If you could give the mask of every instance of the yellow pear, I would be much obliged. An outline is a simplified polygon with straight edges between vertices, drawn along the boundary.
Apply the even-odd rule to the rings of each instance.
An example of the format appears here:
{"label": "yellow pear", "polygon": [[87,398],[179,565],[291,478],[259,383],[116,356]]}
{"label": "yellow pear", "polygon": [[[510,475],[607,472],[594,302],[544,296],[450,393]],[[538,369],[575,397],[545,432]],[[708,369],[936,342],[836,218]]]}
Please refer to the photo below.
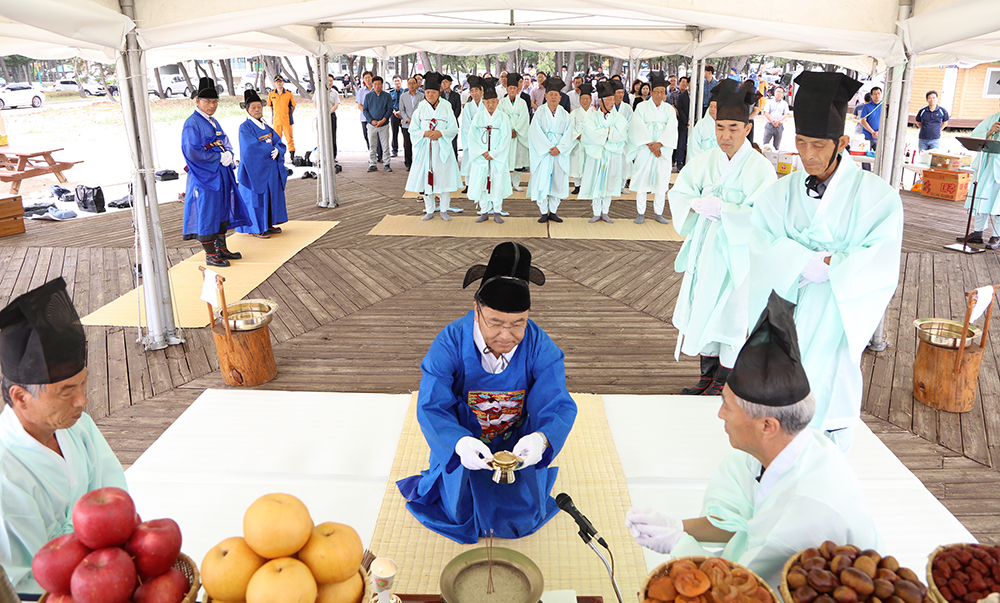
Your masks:
{"label": "yellow pear", "polygon": [[246,603],[314,603],[318,593],[318,588],[315,580],[306,565],[294,558],[285,557],[268,561],[257,571],[251,579],[246,591]]}
{"label": "yellow pear", "polygon": [[243,527],[246,543],[258,554],[269,559],[292,556],[308,542],[314,524],[304,503],[292,495],[280,493],[274,493],[262,496],[249,506],[245,514]]}
{"label": "yellow pear", "polygon": [[307,565],[319,583],[340,583],[359,573],[364,548],[361,538],[353,528],[347,525],[331,522],[325,522],[313,528],[309,539],[296,556]]}
{"label": "yellow pear", "polygon": [[239,602],[245,600],[248,583],[257,570],[268,561],[253,551],[242,537],[232,537],[224,540],[211,549],[206,555],[200,569],[202,583],[208,593],[214,600]]}

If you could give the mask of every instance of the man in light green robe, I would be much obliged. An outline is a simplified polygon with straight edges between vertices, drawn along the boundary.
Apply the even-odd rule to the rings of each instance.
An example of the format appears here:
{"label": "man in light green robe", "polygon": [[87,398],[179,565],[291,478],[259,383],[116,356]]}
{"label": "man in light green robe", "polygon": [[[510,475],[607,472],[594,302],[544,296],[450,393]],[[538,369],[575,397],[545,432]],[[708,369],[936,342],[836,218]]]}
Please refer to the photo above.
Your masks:
{"label": "man in light green robe", "polygon": [[84,411],[87,404],[86,338],[61,277],[21,296],[0,312],[0,367],[3,373],[3,410],[0,414],[0,564],[18,593],[40,594],[42,590],[31,574],[31,561],[36,552],[50,540],[73,531],[72,509],[77,500],[91,490],[111,486],[126,489],[124,473],[121,465],[93,421]]}
{"label": "man in light green robe", "polygon": [[784,563],[795,553],[828,540],[865,549],[881,549],[882,544],[862,487],[845,457],[827,437],[808,427],[816,403],[800,361],[792,304],[773,294],[738,359],[723,392],[719,414],[734,450],[723,460],[706,489],[701,516],[683,521],[663,516],[653,510],[633,508],[626,515],[626,527],[639,544],[657,552],[676,556],[714,556],[704,545],[725,544],[721,557],[749,568],[778,592]]}
{"label": "man in light green robe", "polygon": [[[1000,154],[980,152],[974,159],[972,166],[977,172],[975,223],[974,232],[969,234],[969,241],[983,243],[990,249],[1000,249]],[[970,137],[997,140],[1000,136],[1000,111],[986,118],[973,131]],[[991,235],[988,240],[983,237],[990,216],[993,216],[993,226]],[[969,209],[972,202],[972,188],[970,188],[964,208]],[[956,240],[963,241],[964,235]]]}
{"label": "man in light green robe", "polygon": [[531,172],[529,187],[530,197],[538,205],[541,215],[539,222],[544,223],[548,221],[563,222],[557,213],[560,202],[569,194],[569,182],[570,152],[573,146],[574,136],[572,119],[567,111],[560,105],[562,82],[559,78],[549,78],[546,82],[545,104],[537,109],[529,127],[529,145]]}
{"label": "man in light green robe", "polygon": [[673,106],[666,102],[666,79],[662,72],[650,73],[651,102],[639,103],[630,120],[626,160],[633,160],[629,189],[636,193],[637,216],[635,223],[640,224],[644,223],[648,195],[652,192],[654,199],[654,220],[666,225],[670,222],[662,215],[665,207],[665,196],[670,184],[673,152],[677,145],[678,135],[677,113]]}
{"label": "man in light green robe", "polygon": [[601,220],[610,223],[614,222],[608,215],[612,198],[620,194],[625,180],[625,146],[628,135],[628,122],[624,115],[614,109],[615,90],[611,82],[599,82],[598,89],[601,107],[588,115],[583,127],[581,142],[586,154],[586,160],[579,199],[592,199],[593,217],[588,221],[592,223]]}
{"label": "man in light green robe", "polygon": [[[742,87],[731,79],[719,84],[719,118],[716,130],[719,148],[709,150],[689,162],[681,171],[668,197],[676,231],[686,238],[675,260],[674,270],[684,274],[671,322],[679,331],[675,359],[681,354],[700,357],[701,377],[697,385],[683,390],[684,395],[719,395],[747,334],[749,317],[747,307],[751,202],[752,196],[777,181],[775,171],[769,162],[752,148],[747,138],[751,106],[756,100],[756,93],[749,84]],[[670,154],[665,160],[670,166]]]}
{"label": "man in light green robe", "polygon": [[862,392],[861,355],[885,312],[898,283],[904,210],[898,193],[879,177],[859,169],[844,150],[851,138],[844,134],[847,103],[861,84],[839,73],[804,72],[796,80],[796,145],[804,169],[788,175],[754,197],[751,221],[753,231],[750,246],[750,316],[760,312],[771,290],[797,304],[795,317],[804,366],[818,403],[812,426],[825,431],[846,454],[853,439],[853,428],[860,415]]}
{"label": "man in light green robe", "polygon": [[[450,103],[440,98],[441,73],[429,72],[424,77],[425,99],[419,103],[410,123],[409,132],[413,147],[413,161],[404,190],[422,194],[425,205],[424,221],[432,219],[435,211],[439,209],[440,217],[446,221],[451,221],[448,211],[454,211],[450,206],[450,197],[452,192],[459,190],[461,183],[460,171],[451,143],[460,131]],[[436,208],[434,194],[439,196],[440,204]]]}
{"label": "man in light green robe", "polygon": [[[460,119],[460,136],[463,152],[460,170],[461,176],[467,181],[473,156],[468,153],[468,136],[473,124],[473,120],[478,112],[482,110],[483,106],[482,100],[484,95],[484,89],[481,79],[474,75],[469,75],[467,81],[469,85],[469,101],[463,106]],[[468,193],[468,184],[462,192]]]}
{"label": "man in light green robe", "polygon": [[688,162],[694,158],[712,148],[718,148],[718,145],[715,133],[715,120],[717,104],[714,88],[712,98],[709,103],[708,112],[697,121],[689,136],[688,145]]}
{"label": "man in light green robe", "polygon": [[520,96],[520,90],[521,76],[516,73],[507,73],[506,78],[507,95],[499,101],[500,109],[506,113],[511,124],[513,141],[510,147],[508,160],[512,189],[518,191],[523,191],[520,185],[521,181],[521,173],[516,170],[529,166],[528,133],[530,123],[528,109],[524,101]]}
{"label": "man in light green robe", "polygon": [[513,142],[509,119],[505,113],[498,108],[499,101],[492,78],[486,78],[484,86],[483,109],[478,112],[468,134],[466,150],[470,168],[468,180],[469,198],[476,201],[479,207],[479,216],[475,222],[485,222],[491,217],[498,223],[503,223],[502,212],[502,203],[512,192],[508,163],[510,146]]}
{"label": "man in light green robe", "polygon": [[592,107],[593,97],[593,89],[590,83],[580,85],[580,92],[578,97],[580,105],[571,111],[571,117],[573,121],[574,140],[570,155],[570,176],[575,184],[572,194],[579,194],[586,157],[581,140],[584,124],[590,112],[597,110]]}

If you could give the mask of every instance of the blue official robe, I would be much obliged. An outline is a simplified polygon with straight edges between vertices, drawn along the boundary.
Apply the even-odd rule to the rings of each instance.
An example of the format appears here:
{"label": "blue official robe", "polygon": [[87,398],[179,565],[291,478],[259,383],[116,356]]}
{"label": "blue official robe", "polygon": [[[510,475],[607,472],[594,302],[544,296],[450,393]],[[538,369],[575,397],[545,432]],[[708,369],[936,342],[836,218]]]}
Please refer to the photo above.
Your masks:
{"label": "blue official robe", "polygon": [[[273,128],[266,124],[263,129],[252,119],[248,118],[239,128],[240,149],[239,192],[250,221],[249,225],[237,228],[238,232],[261,234],[271,227],[288,221],[285,196],[287,173],[284,163],[284,155],[286,146]],[[276,159],[271,159],[271,151],[276,148],[280,151]]]}
{"label": "blue official robe", "polygon": [[[564,354],[541,328],[529,319],[526,332],[504,372],[489,375],[484,368],[473,340],[474,311],[447,326],[435,339],[421,364],[422,376],[418,398],[417,419],[431,450],[428,470],[396,482],[402,495],[408,500],[407,508],[427,528],[463,544],[472,544],[491,529],[496,537],[514,539],[534,533],[559,511],[550,493],[559,469],[550,465],[565,443],[578,411],[565,386]],[[522,436],[539,431],[545,434],[550,444],[538,464],[518,470],[514,484],[494,484],[490,470],[467,471],[454,451],[457,441],[465,436],[480,437],[494,452],[512,449]]]}
{"label": "blue official robe", "polygon": [[182,132],[182,151],[188,169],[185,195],[183,232],[185,240],[219,233],[224,228],[234,228],[250,224],[239,195],[233,166],[222,166],[220,160],[222,151],[232,152],[232,145],[215,118],[210,122],[201,114],[196,111],[185,122]]}

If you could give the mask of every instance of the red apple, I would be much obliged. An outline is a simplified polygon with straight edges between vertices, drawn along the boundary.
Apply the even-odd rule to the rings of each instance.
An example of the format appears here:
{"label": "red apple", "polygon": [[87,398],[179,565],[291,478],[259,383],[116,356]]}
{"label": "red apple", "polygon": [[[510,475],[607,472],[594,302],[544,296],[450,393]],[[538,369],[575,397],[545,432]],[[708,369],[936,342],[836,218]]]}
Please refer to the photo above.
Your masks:
{"label": "red apple", "polygon": [[139,575],[142,580],[162,574],[172,567],[176,561],[181,550],[182,538],[180,529],[177,523],[171,519],[158,519],[138,524],[124,547],[133,558]]}
{"label": "red apple", "polygon": [[76,603],[127,603],[136,587],[137,575],[134,564],[126,551],[117,547],[108,547],[90,553],[80,564],[73,573],[71,580],[71,594]]}
{"label": "red apple", "polygon": [[126,491],[112,486],[87,492],[75,503],[72,514],[73,526],[79,540],[85,545],[94,550],[106,547],[123,545],[130,537],[135,527],[136,513],[134,503]]}
{"label": "red apple", "polygon": [[136,589],[132,599],[134,603],[180,603],[190,589],[189,579],[178,569],[172,568],[166,572],[144,583]]}
{"label": "red apple", "polygon": [[35,555],[31,563],[33,577],[44,590],[52,594],[70,595],[71,576],[78,564],[92,551],[81,543],[74,533],[69,533],[58,537],[45,544]]}

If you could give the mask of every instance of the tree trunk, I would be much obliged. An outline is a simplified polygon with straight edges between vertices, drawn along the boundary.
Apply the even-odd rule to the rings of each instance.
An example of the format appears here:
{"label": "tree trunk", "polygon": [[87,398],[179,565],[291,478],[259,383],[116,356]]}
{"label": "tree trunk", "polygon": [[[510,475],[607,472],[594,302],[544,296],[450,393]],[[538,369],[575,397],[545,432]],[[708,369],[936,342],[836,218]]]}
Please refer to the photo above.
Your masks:
{"label": "tree trunk", "polygon": [[363,75],[367,68],[367,57],[362,55],[358,57],[359,61],[358,62],[357,72],[357,76],[359,80],[363,80]]}
{"label": "tree trunk", "polygon": [[[352,77],[354,72],[354,64],[356,57],[353,55],[345,55],[348,63],[347,75]],[[346,94],[346,89],[345,92]]]}
{"label": "tree trunk", "polygon": [[398,66],[399,64],[398,72],[400,76],[404,83],[405,83],[409,76],[408,55],[401,55],[398,59]]}
{"label": "tree trunk", "polygon": [[307,79],[307,83],[314,91],[318,90],[316,79],[316,74],[313,69],[312,64],[311,58],[307,58],[306,62],[308,71]]}
{"label": "tree trunk", "polygon": [[185,80],[188,91],[195,92],[196,88],[192,82],[190,77],[182,61],[175,64],[179,67],[179,69],[182,75]]}
{"label": "tree trunk", "polygon": [[439,72],[444,73],[444,65],[442,60],[442,56],[440,53],[436,53],[436,65],[437,69],[435,69]]}
{"label": "tree trunk", "polygon": [[290,61],[289,57],[284,57],[284,61],[283,70],[289,75],[290,83],[292,83],[300,96],[308,97],[308,93],[306,89],[302,84],[296,71]]}
{"label": "tree trunk", "polygon": [[231,62],[231,59],[224,59],[219,61],[222,69],[227,88],[228,88],[230,95],[235,96],[237,95],[236,85],[234,81]]}
{"label": "tree trunk", "polygon": [[490,55],[486,54],[488,55],[484,55],[484,71],[485,73],[489,73],[491,72],[491,68]]}
{"label": "tree trunk", "polygon": [[615,58],[612,63],[610,72],[609,77],[616,74],[620,74],[622,69],[623,64],[623,60],[619,58]]}
{"label": "tree trunk", "polygon": [[13,79],[11,76],[5,61],[4,57],[0,56],[0,71],[3,78],[9,82]]}
{"label": "tree trunk", "polygon": [[202,65],[196,60],[193,61],[195,68],[196,74],[200,77],[210,77],[206,71]]}
{"label": "tree trunk", "polygon": [[569,56],[568,62],[569,72],[571,78],[575,77],[576,71],[577,71],[576,64],[576,51],[570,51]]}
{"label": "tree trunk", "polygon": [[162,86],[160,71],[157,66],[154,70],[154,77],[159,98],[164,100],[165,96]]}

